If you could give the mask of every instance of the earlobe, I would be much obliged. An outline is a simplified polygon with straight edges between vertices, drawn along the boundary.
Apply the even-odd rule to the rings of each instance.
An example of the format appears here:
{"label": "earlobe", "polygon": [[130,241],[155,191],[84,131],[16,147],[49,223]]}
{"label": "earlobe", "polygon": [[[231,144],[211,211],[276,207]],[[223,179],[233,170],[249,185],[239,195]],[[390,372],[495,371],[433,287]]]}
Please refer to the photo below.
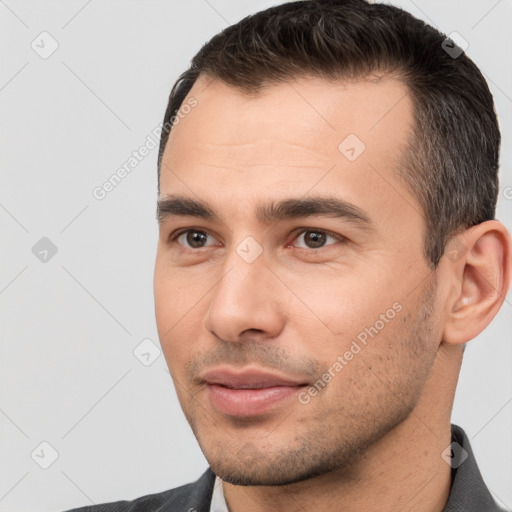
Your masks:
{"label": "earlobe", "polygon": [[476,225],[457,235],[457,244],[462,244],[465,248],[459,260],[449,258],[449,253],[445,252],[445,265],[452,266],[451,270],[457,282],[457,290],[455,300],[448,304],[448,308],[443,335],[443,341],[450,344],[461,344],[473,339],[487,327],[497,313],[504,301],[510,286],[512,266],[512,243],[510,235],[504,225],[498,221],[492,220]]}

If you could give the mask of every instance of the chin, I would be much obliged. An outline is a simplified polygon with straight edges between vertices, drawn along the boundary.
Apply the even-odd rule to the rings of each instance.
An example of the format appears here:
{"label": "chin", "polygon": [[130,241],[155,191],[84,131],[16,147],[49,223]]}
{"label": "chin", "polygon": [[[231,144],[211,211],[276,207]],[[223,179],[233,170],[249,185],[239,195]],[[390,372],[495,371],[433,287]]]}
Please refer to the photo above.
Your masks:
{"label": "chin", "polygon": [[264,467],[260,470],[256,470],[252,467],[248,466],[243,468],[234,466],[229,468],[221,467],[216,467],[212,465],[212,471],[224,481],[234,485],[247,486],[283,486],[303,481],[318,475],[310,472],[298,474],[297,472],[287,475],[282,472],[278,474]]}
{"label": "chin", "polygon": [[250,455],[251,450],[258,449],[251,443],[249,443],[235,455],[241,455],[235,459],[223,458],[219,460],[214,460],[207,458],[213,472],[224,481],[234,485],[251,486],[282,486],[296,483],[331,472],[340,467],[326,461],[302,460],[299,455],[292,457],[288,454],[281,458],[288,460],[277,461],[275,457],[266,456],[260,453],[255,457]]}

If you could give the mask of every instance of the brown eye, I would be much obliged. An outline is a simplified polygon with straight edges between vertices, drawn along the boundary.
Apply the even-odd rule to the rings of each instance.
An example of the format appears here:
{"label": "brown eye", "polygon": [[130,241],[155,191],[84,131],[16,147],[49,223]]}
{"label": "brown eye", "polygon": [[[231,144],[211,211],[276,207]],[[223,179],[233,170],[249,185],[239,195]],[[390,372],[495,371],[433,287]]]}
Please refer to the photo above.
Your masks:
{"label": "brown eye", "polygon": [[174,236],[173,242],[176,241],[181,245],[187,248],[193,249],[197,249],[207,247],[206,243],[209,236],[211,236],[207,232],[193,229],[191,229],[182,232],[175,237]]}
{"label": "brown eye", "polygon": [[317,230],[306,230],[301,232],[297,238],[297,240],[303,239],[305,246],[300,247],[302,248],[313,249],[318,249],[324,247],[328,237],[335,241],[339,241],[333,236],[323,231]]}

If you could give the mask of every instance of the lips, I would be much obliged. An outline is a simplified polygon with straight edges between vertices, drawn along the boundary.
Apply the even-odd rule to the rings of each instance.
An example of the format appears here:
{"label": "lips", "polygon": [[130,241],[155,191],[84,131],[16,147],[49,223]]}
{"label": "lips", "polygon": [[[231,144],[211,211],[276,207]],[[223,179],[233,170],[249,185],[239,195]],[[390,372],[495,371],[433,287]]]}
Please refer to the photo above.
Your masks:
{"label": "lips", "polygon": [[308,384],[302,380],[290,378],[258,370],[247,370],[240,373],[230,369],[216,369],[203,374],[202,379],[207,385],[209,393],[209,398],[213,406],[222,413],[234,416],[252,416],[261,414],[278,405],[283,405],[289,398],[298,393],[301,388]]}
{"label": "lips", "polygon": [[228,388],[237,389],[259,389],[278,386],[300,386],[308,383],[294,379],[290,379],[266,372],[255,370],[250,370],[242,372],[236,372],[226,369],[224,370],[213,370],[208,372],[203,375],[202,379],[209,384],[215,384],[224,386]]}

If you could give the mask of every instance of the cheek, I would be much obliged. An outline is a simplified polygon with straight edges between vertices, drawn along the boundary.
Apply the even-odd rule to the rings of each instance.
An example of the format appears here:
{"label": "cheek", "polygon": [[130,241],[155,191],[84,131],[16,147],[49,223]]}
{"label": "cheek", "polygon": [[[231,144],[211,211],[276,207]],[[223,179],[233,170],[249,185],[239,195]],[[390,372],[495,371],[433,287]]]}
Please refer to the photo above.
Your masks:
{"label": "cheek", "polygon": [[176,330],[186,317],[191,316],[197,317],[198,312],[207,299],[205,295],[210,286],[204,273],[190,271],[190,269],[173,267],[165,261],[165,255],[157,257],[155,267],[153,289],[154,287],[155,312],[158,329],[164,337],[161,341],[165,340],[165,334]]}
{"label": "cheek", "polygon": [[168,366],[172,373],[174,368],[179,369],[187,355],[193,348],[193,340],[198,338],[200,329],[202,325],[201,320],[197,320],[206,301],[200,299],[204,294],[204,289],[199,291],[187,277],[186,272],[169,268],[157,260],[155,267],[154,284],[155,317],[160,341]]}
{"label": "cheek", "polygon": [[[301,341],[300,351],[316,360],[323,369],[325,378],[330,380],[328,373],[336,376],[331,392],[342,388],[346,391],[353,388],[347,381],[364,382],[371,376],[371,368],[379,368],[385,373],[396,365],[396,345],[404,335],[405,309],[401,302],[392,300],[393,295],[391,287],[382,285],[370,287],[355,275],[333,278],[334,273],[328,276],[302,280],[303,286],[300,299],[289,305],[290,310],[296,310],[290,320]],[[359,383],[353,391],[358,395]]]}
{"label": "cheek", "polygon": [[319,326],[326,334],[338,338],[342,344],[367,329],[376,325],[380,331],[383,327],[382,323],[389,324],[398,314],[402,307],[399,301],[393,299],[392,289],[389,283],[377,283],[372,285],[368,284],[368,276],[362,276],[354,271],[350,272],[330,268],[305,274],[300,277],[289,275],[286,281],[293,293],[287,305],[293,322],[304,322],[309,325],[308,330]]}

